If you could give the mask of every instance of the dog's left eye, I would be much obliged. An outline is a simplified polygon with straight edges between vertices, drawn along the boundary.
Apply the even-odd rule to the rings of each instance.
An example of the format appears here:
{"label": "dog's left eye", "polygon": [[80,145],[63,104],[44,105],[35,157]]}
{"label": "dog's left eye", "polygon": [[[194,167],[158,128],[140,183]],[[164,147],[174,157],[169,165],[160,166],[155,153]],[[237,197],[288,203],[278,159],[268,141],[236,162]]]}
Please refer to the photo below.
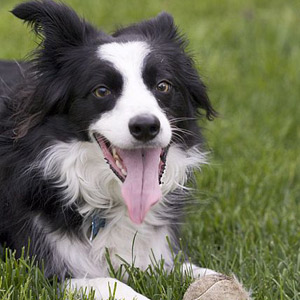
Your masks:
{"label": "dog's left eye", "polygon": [[97,87],[93,92],[94,96],[98,98],[103,98],[111,94],[111,92],[108,88],[104,86],[99,86],[101,87]]}
{"label": "dog's left eye", "polygon": [[162,81],[158,83],[156,87],[157,90],[162,93],[169,93],[171,90],[172,86],[169,82],[165,81]]}

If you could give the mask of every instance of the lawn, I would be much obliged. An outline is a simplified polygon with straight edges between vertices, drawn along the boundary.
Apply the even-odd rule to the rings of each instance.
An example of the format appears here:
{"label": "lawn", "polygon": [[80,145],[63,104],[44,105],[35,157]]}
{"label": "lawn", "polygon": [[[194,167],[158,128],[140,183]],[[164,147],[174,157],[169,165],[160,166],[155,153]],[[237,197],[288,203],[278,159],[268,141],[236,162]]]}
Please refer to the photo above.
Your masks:
{"label": "lawn", "polygon": [[[209,88],[209,96],[220,116],[214,122],[201,122],[210,152],[210,165],[203,167],[201,172],[197,174],[197,188],[195,192],[195,208],[188,212],[187,223],[182,232],[182,243],[195,263],[228,274],[234,273],[252,293],[254,299],[299,300],[300,296],[300,29],[300,2],[296,0],[230,0],[226,1],[218,0],[154,0],[150,1],[130,0],[126,1],[116,0],[65,0],[81,15],[110,33],[115,27],[155,16],[158,12],[165,10],[173,14],[177,24],[190,40],[190,49],[196,60],[199,71]],[[56,293],[31,261],[7,258],[5,262],[0,261],[0,299],[55,299]],[[7,12],[19,1],[13,0],[0,0],[0,58],[21,59],[34,47],[35,39],[26,27]],[[132,286],[146,293],[152,299],[180,299],[189,282],[181,278],[177,271],[169,275],[164,274],[161,266],[154,266],[146,275],[130,268]]]}

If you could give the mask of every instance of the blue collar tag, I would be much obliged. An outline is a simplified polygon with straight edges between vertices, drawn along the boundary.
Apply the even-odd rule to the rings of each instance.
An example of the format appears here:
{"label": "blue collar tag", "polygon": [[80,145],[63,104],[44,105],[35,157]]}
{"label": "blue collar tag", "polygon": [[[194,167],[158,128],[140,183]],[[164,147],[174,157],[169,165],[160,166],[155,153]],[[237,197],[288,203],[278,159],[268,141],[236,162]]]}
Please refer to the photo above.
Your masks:
{"label": "blue collar tag", "polygon": [[91,229],[90,241],[92,242],[98,233],[100,229],[105,227],[106,223],[106,222],[104,218],[100,218],[98,215],[94,215],[92,218]]}

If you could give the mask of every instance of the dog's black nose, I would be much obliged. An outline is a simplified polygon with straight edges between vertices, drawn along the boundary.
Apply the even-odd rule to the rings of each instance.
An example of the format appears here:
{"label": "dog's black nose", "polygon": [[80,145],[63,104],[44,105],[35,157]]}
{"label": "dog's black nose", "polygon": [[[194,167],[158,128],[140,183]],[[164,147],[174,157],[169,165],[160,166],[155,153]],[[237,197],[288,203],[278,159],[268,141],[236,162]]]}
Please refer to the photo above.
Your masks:
{"label": "dog's black nose", "polygon": [[130,132],[137,140],[145,142],[149,141],[156,137],[160,130],[160,123],[159,119],[155,116],[151,114],[142,114],[132,118],[129,122],[129,128]]}

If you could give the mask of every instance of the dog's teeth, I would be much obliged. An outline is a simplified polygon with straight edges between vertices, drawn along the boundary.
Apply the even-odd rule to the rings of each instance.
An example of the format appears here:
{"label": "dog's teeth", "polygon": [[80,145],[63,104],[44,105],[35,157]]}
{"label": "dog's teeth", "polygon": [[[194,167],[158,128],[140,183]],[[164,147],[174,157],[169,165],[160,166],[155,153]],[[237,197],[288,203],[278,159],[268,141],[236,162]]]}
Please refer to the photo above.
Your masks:
{"label": "dog's teeth", "polygon": [[115,162],[118,168],[121,169],[122,169],[122,166],[119,160],[115,160]]}
{"label": "dog's teeth", "polygon": [[116,148],[113,148],[112,151],[113,158],[116,160],[120,160],[120,159],[117,153]]}
{"label": "dog's teeth", "polygon": [[116,148],[113,148],[112,151],[113,158],[117,161],[120,161],[120,158],[118,154],[117,153]]}
{"label": "dog's teeth", "polygon": [[125,176],[127,176],[127,171],[125,169],[121,168],[121,173]]}

